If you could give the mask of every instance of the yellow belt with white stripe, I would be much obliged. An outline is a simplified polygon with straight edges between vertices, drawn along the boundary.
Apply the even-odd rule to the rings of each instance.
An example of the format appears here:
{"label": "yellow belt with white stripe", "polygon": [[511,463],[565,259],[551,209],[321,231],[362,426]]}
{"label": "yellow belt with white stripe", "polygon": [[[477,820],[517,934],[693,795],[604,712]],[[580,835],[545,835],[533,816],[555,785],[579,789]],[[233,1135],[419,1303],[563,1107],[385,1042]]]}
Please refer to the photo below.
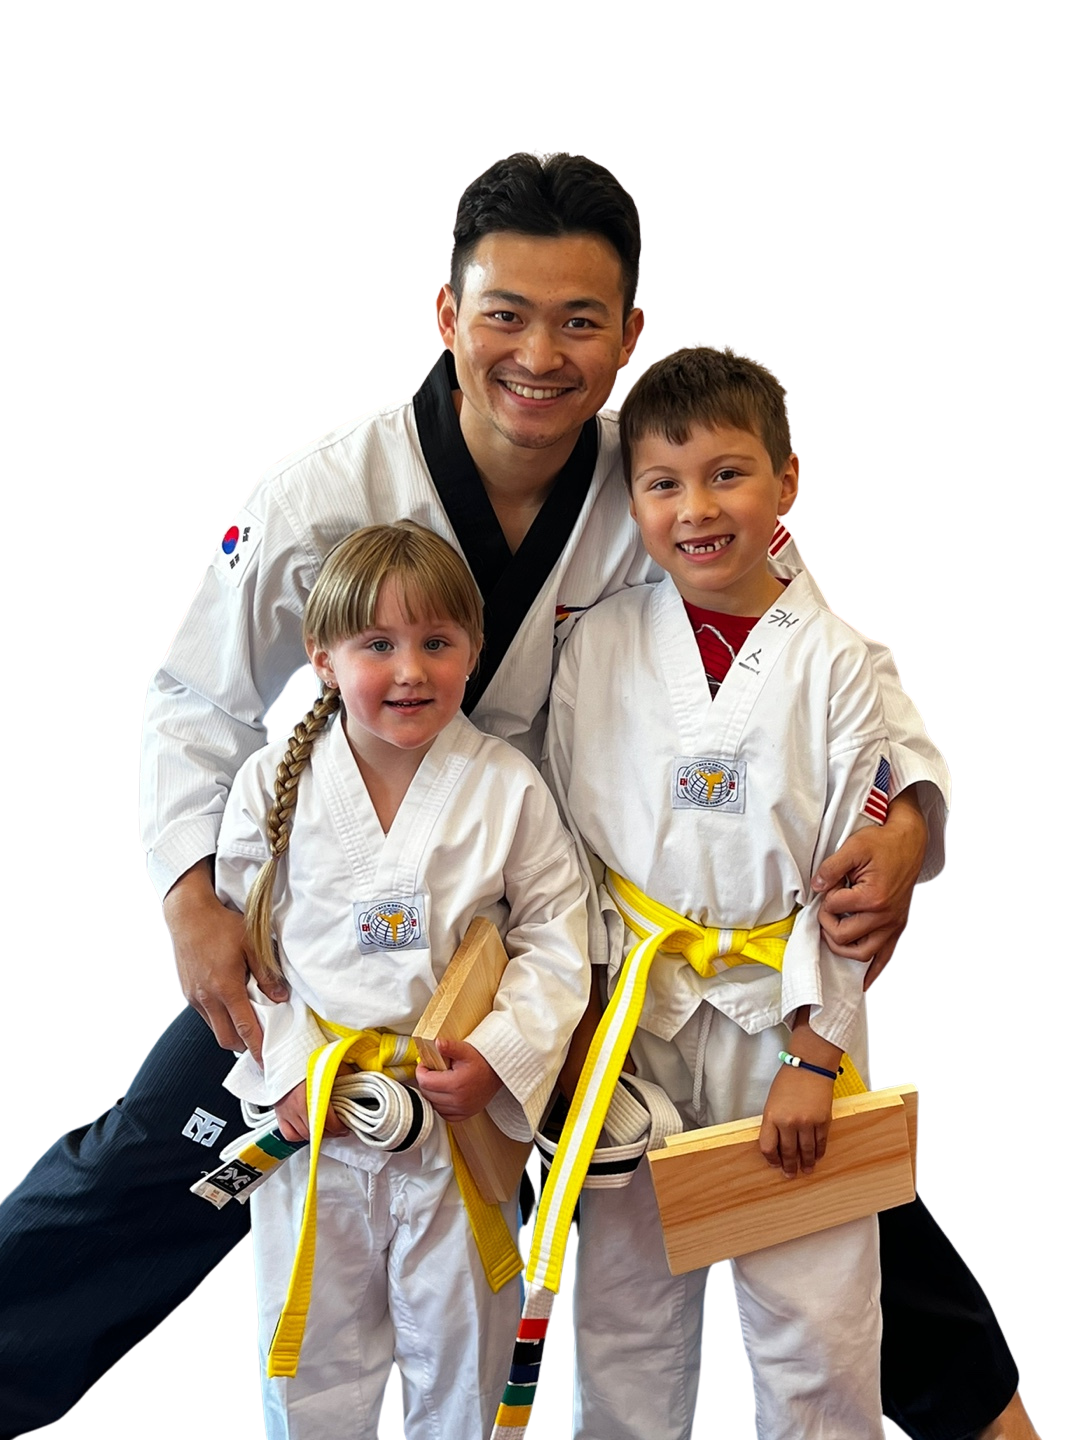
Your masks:
{"label": "yellow belt with white stripe", "polygon": [[[295,1376],[310,1302],[316,1244],[317,1174],[319,1154],[335,1078],[342,1063],[349,1062],[361,1070],[378,1071],[403,1083],[413,1078],[420,1055],[412,1038],[371,1029],[356,1031],[319,1019],[320,1026],[338,1039],[313,1052],[308,1061],[307,1096],[310,1136],[309,1176],[302,1222],[288,1290],[268,1355],[267,1377]],[[452,1133],[448,1131],[455,1176],[490,1287],[497,1291],[522,1270],[522,1261],[499,1206],[483,1201]]]}
{"label": "yellow belt with white stripe", "polygon": [[[613,995],[594,1034],[539,1204],[526,1275],[527,1286],[516,1350],[516,1362],[496,1418],[491,1440],[516,1440],[525,1434],[539,1372],[539,1357],[554,1297],[558,1290],[573,1213],[603,1122],[643,1008],[650,968],[659,950],[683,958],[705,979],[715,976],[717,960],[727,967],[745,964],[764,964],[779,971],[796,912],[780,921],[748,929],[724,929],[701,926],[645,895],[627,879],[608,869],[605,882],[617,910],[637,941],[625,958]],[[846,1055],[845,1075],[834,1085],[836,1094],[865,1088]],[[528,1364],[529,1347],[535,1347],[536,1363]]]}
{"label": "yellow belt with white stripe", "polygon": [[593,1038],[539,1207],[526,1279],[557,1291],[574,1206],[609,1103],[643,1007],[650,968],[659,950],[683,957],[703,978],[716,975],[716,960],[727,966],[764,963],[779,971],[794,917],[748,930],[723,931],[699,925],[651,899],[623,877],[608,870],[606,885],[625,924],[639,939],[625,958],[614,993]]}

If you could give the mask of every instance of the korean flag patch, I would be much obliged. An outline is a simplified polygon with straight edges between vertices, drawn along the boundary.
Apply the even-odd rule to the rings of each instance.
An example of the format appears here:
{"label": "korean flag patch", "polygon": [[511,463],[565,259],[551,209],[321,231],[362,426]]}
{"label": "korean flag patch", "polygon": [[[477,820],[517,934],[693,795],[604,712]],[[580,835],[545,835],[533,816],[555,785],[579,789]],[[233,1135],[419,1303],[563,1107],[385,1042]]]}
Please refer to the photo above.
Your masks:
{"label": "korean flag patch", "polygon": [[258,548],[262,533],[262,522],[246,511],[241,511],[234,522],[226,530],[220,542],[214,563],[219,572],[238,585],[252,557]]}

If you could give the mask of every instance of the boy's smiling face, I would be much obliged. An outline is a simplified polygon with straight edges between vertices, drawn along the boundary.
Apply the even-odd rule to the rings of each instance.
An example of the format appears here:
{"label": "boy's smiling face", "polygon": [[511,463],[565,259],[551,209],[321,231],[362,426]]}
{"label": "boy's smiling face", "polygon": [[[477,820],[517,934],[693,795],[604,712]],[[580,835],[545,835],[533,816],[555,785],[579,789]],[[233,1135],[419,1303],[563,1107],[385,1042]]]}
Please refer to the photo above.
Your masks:
{"label": "boy's smiling face", "polygon": [[798,488],[798,460],[793,454],[777,474],[761,439],[746,431],[727,427],[696,425],[682,446],[658,434],[647,434],[634,446],[630,512],[638,524],[646,551],[673,579],[682,597],[694,605],[726,613],[761,616],[783,589],[768,568],[768,550],[778,518],[790,509]]}

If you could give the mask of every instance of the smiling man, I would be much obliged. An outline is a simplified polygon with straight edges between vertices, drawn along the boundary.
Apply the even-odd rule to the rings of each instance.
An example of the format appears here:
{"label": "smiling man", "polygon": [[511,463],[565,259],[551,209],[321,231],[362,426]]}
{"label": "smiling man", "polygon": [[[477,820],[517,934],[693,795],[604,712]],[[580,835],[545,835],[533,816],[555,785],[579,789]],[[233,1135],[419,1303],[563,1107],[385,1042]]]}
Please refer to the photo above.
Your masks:
{"label": "smiling man", "polygon": [[[263,739],[262,715],[304,661],[300,613],[323,558],[346,533],[361,525],[409,517],[442,533],[464,553],[485,600],[485,648],[464,700],[474,722],[538,759],[554,656],[577,612],[652,573],[627,510],[614,416],[599,413],[640,334],[643,314],[634,305],[640,245],[635,204],[610,173],[584,157],[515,155],[499,162],[467,188],[458,209],[450,280],[439,293],[436,318],[446,349],[412,401],[327,437],[258,487],[229,530],[149,695],[144,757],[144,823],[151,878],[163,896],[187,1008],[156,1045],[121,1103],[91,1126],[64,1137],[43,1158],[0,1211],[0,1440],[53,1421],[196,1286],[248,1228],[243,1206],[214,1210],[186,1188],[245,1124],[220,1083],[237,1049],[259,1050],[260,1031],[245,990],[249,970],[271,998],[283,998],[279,981],[262,972],[248,948],[241,918],[216,900],[213,869],[218,824],[232,777]],[[913,1436],[952,1440],[978,1432],[1010,1402],[1004,1435],[1024,1436],[1012,1360],[980,1290],[919,1204],[894,1213],[883,1227],[885,1337],[883,1375],[887,1411]],[[821,888],[854,885],[824,901],[830,946],[881,969],[902,930],[927,838],[921,800],[931,824],[930,873],[938,866],[945,771],[882,650],[877,652],[901,792],[881,829],[860,831],[821,871]],[[774,549],[779,574],[803,568],[789,536],[779,528]]]}

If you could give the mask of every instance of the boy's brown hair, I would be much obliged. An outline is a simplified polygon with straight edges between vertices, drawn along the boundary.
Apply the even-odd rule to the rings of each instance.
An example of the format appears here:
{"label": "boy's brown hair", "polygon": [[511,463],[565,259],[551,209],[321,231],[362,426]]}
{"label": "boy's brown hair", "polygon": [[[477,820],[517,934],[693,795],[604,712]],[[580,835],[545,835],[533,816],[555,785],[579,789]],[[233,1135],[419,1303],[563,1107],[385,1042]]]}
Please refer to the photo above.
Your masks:
{"label": "boy's brown hair", "polygon": [[736,428],[754,435],[762,442],[778,475],[792,453],[784,389],[770,371],[753,360],[737,355],[729,348],[692,347],[678,350],[650,366],[633,386],[620,410],[620,438],[625,480],[630,488],[634,447],[647,435],[661,435],[675,445],[685,444],[694,425]]}

